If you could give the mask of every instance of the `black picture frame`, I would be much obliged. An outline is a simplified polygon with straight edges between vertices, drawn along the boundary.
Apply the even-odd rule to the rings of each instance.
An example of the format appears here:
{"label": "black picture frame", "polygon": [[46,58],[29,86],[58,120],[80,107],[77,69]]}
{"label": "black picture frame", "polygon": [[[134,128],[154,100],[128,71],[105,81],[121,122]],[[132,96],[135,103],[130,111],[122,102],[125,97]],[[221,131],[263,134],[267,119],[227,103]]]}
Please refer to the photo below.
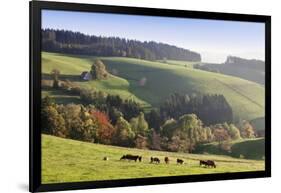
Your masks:
{"label": "black picture frame", "polygon": [[[29,184],[29,192],[36,192],[68,190],[102,188],[132,186],[160,184],[191,182],[238,179],[271,177],[271,17],[263,15],[255,15],[211,12],[191,11],[149,8],[99,5],[87,4],[70,3],[38,1],[31,1],[30,4],[30,102],[30,137],[29,152],[30,156],[29,169],[30,173]],[[40,121],[41,95],[41,42],[41,9],[78,11],[87,12],[114,13],[137,15],[142,15],[185,18],[195,18],[219,20],[258,22],[265,23],[265,93],[265,120],[266,126],[265,139],[265,171],[209,174],[169,177],[158,177],[137,179],[115,180],[84,182],[65,183],[45,184],[41,184],[41,142]]]}

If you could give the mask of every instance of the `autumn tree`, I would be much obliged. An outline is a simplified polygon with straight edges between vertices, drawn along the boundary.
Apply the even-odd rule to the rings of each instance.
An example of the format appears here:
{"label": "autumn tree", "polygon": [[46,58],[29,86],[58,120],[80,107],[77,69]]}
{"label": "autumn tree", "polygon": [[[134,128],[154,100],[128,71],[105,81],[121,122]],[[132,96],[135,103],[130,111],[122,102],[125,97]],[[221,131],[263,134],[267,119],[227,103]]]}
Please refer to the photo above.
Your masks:
{"label": "autumn tree", "polygon": [[42,109],[48,106],[50,106],[54,105],[53,101],[48,95],[42,99],[41,103],[41,107]]}
{"label": "autumn tree", "polygon": [[145,113],[141,112],[140,113],[138,116],[131,119],[130,122],[132,129],[135,133],[143,136],[146,136],[148,131],[148,124],[145,119],[144,114]]}
{"label": "autumn tree", "polygon": [[53,80],[53,88],[57,89],[58,87],[59,89],[59,79],[60,71],[57,69],[53,69],[51,72],[51,73]]}
{"label": "autumn tree", "polygon": [[218,143],[222,143],[222,142],[230,139],[230,137],[226,128],[224,128],[222,124],[217,124],[213,126],[212,127],[213,134],[214,136],[214,140],[220,142]]}
{"label": "autumn tree", "polygon": [[104,64],[101,60],[95,60],[94,64],[91,66],[91,70],[90,72],[94,80],[95,79],[99,79],[97,80],[106,79],[108,75],[108,74],[106,70],[106,68]]}
{"label": "autumn tree", "polygon": [[98,124],[95,118],[94,120],[86,108],[82,107],[81,109],[80,116],[81,121],[82,119],[83,131],[83,137],[84,141],[94,142],[96,138],[96,131],[98,127]]}
{"label": "autumn tree", "polygon": [[151,138],[150,142],[151,140],[150,144],[152,145],[150,145],[151,149],[157,150],[161,150],[161,135],[158,133],[153,129],[151,129]]}
{"label": "autumn tree", "polygon": [[169,119],[165,121],[165,122],[161,127],[161,134],[163,137],[167,137],[168,139],[172,138],[173,134],[173,133],[177,127],[177,121],[173,119]]}
{"label": "autumn tree", "polygon": [[65,121],[61,114],[59,114],[55,106],[47,106],[42,109],[41,113],[42,129],[42,133],[49,134],[61,137],[65,137],[67,136],[67,132],[66,128]]}
{"label": "autumn tree", "polygon": [[240,130],[233,124],[230,124],[228,130],[229,136],[230,134],[231,139],[236,140],[241,138],[240,134]]}
{"label": "autumn tree", "polygon": [[244,120],[245,121],[242,121],[240,130],[241,128],[241,131],[240,132],[242,137],[245,138],[254,138],[255,136],[254,128],[252,126],[249,122]]}
{"label": "autumn tree", "polygon": [[141,149],[146,149],[148,145],[147,138],[147,137],[141,135],[137,135],[135,141],[135,147]]}
{"label": "autumn tree", "polygon": [[91,114],[96,121],[97,121],[98,127],[96,133],[96,137],[98,142],[100,143],[107,144],[111,144],[113,139],[114,134],[115,136],[116,129],[112,126],[108,117],[106,114],[100,111],[93,111],[95,112],[91,112]]}
{"label": "autumn tree", "polygon": [[224,141],[220,143],[219,143],[218,147],[222,150],[228,153],[232,153],[231,152],[232,145],[230,140],[225,140],[227,141]]}
{"label": "autumn tree", "polygon": [[193,151],[194,147],[194,144],[191,143],[190,139],[186,138],[186,136],[174,135],[168,143],[168,150],[175,152],[189,152]]}
{"label": "autumn tree", "polygon": [[131,126],[124,118],[120,116],[117,120],[115,127],[116,128],[116,132],[114,142],[115,144],[123,146],[132,146],[134,137],[135,137],[135,133],[132,131]]}
{"label": "autumn tree", "polygon": [[214,140],[214,136],[210,127],[205,127],[206,132],[207,142],[212,142]]}
{"label": "autumn tree", "polygon": [[171,119],[165,122],[163,126],[162,125],[161,134],[162,136],[167,138],[168,140],[168,149],[172,151],[179,150],[177,151],[191,152],[194,150],[195,146],[199,143],[207,142],[208,141],[208,137],[211,138],[210,130],[204,128],[202,124],[202,121],[194,114],[188,114],[181,116],[178,121]]}

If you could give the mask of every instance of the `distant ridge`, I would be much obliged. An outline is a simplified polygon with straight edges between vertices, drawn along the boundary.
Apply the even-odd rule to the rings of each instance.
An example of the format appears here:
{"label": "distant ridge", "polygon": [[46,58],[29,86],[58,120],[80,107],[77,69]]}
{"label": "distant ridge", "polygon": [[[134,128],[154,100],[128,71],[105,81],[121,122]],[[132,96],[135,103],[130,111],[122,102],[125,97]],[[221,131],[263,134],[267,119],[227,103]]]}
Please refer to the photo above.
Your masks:
{"label": "distant ridge", "polygon": [[264,85],[265,81],[265,62],[260,60],[254,59],[246,59],[234,56],[228,56],[225,62],[221,64],[201,64],[194,67],[197,68],[208,71],[216,72],[224,74],[238,77]]}
{"label": "distant ridge", "polygon": [[259,71],[263,71],[264,73],[265,65],[264,61],[259,60],[255,59],[247,59],[239,57],[233,56],[228,56],[224,64],[233,65],[238,66],[242,68],[247,68],[254,69]]}
{"label": "distant ridge", "polygon": [[201,61],[201,56],[200,54],[190,50],[163,43],[159,43],[152,41],[147,41],[143,42],[136,40],[129,40],[124,38],[114,37],[105,37],[92,35],[88,35],[78,32],[62,30],[46,29],[42,29],[42,47],[43,51],[54,52],[69,54],[87,55],[102,56],[114,56],[129,57],[150,60],[173,60],[196,61]]}

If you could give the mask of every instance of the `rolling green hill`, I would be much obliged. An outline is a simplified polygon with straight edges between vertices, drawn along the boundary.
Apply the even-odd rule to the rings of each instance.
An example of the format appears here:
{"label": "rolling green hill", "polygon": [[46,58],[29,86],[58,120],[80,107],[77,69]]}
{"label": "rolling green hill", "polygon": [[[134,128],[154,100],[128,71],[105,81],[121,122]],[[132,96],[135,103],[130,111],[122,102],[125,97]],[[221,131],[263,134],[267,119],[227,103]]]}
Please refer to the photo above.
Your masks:
{"label": "rolling green hill", "polygon": [[[253,171],[259,171],[264,170],[264,161],[258,161],[232,158],[225,156],[202,155],[179,153],[173,153],[157,151],[152,151],[128,148],[124,148],[83,142],[60,138],[46,135],[42,135],[42,184],[65,182],[91,181],[100,180],[124,179],[133,178],[138,178],[164,176],[186,175],[199,174],[232,172]],[[120,161],[120,157],[125,154],[133,154],[143,156],[143,162],[125,161]],[[199,166],[199,159],[210,159],[215,161],[217,165],[217,168],[207,168]],[[161,164],[150,164],[149,160],[151,156],[156,156],[161,159]],[[176,165],[176,159],[181,157],[186,163],[182,165]],[[166,155],[172,160],[169,165],[164,164],[163,160]],[[107,161],[102,161],[106,155],[110,159]]]}
{"label": "rolling green hill", "polygon": [[225,62],[221,64],[203,64],[204,67],[209,69],[210,70],[214,71],[214,70],[224,74],[238,77],[251,81],[264,85],[265,83],[265,66],[266,66],[264,61],[253,59],[246,59],[233,56],[228,56]]}
{"label": "rolling green hill", "polygon": [[162,63],[166,63],[172,65],[177,65],[185,67],[189,67],[192,68],[194,64],[200,64],[201,62],[192,61],[188,61],[172,60],[157,60]]}
{"label": "rolling green hill", "polygon": [[[43,52],[42,57],[42,67],[43,79],[50,79],[49,75],[52,69],[59,69],[61,74],[60,77],[62,79],[67,79],[86,89],[95,89],[103,91],[110,94],[115,94],[120,96],[125,99],[133,99],[144,106],[150,106],[148,103],[142,100],[129,91],[130,84],[127,80],[111,74],[107,80],[91,81],[80,81],[80,74],[84,71],[90,71],[91,65],[95,59],[95,57],[77,56],[67,56],[59,54],[49,53]],[[76,96],[70,96],[60,91],[43,91],[43,96],[49,95],[55,98],[57,102],[62,103],[69,103],[72,99],[74,103],[78,103],[79,101]]]}
{"label": "rolling green hill", "polygon": [[[85,88],[95,88],[111,94],[118,94],[124,98],[132,98],[139,102],[145,107],[158,106],[172,93],[176,92],[193,94],[196,93],[223,94],[234,110],[234,115],[244,119],[251,120],[255,118],[264,116],[264,87],[256,83],[230,76],[189,68],[179,65],[171,65],[163,63],[137,59],[120,57],[99,57],[105,64],[108,70],[111,74],[108,80],[90,81],[82,81],[78,78],[82,71],[89,71],[95,57],[83,56],[64,55],[51,53],[42,52],[42,66],[43,78],[47,79],[51,70],[55,68],[60,70],[62,79],[67,79]],[[48,91],[43,91],[43,95],[50,94],[59,100],[69,96],[63,96],[63,92],[58,95],[53,95]]]}

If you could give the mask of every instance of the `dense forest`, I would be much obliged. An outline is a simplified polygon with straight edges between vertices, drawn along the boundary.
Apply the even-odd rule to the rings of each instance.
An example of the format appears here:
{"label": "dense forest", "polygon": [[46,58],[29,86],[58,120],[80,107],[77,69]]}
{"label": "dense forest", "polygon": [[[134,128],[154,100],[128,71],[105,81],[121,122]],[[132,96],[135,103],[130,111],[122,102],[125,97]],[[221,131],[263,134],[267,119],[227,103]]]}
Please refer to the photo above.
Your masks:
{"label": "dense forest", "polygon": [[184,114],[189,114],[194,113],[207,125],[219,123],[225,123],[223,122],[232,123],[233,121],[233,114],[232,109],[227,101],[223,95],[200,95],[191,96],[184,94],[174,93],[165,102],[160,109],[162,116],[177,118]]}
{"label": "dense forest", "polygon": [[82,33],[63,30],[43,29],[42,32],[42,47],[43,51],[56,52],[60,53],[73,54],[85,55],[104,56],[116,56],[137,58],[149,60],[160,60],[165,59],[174,60],[197,61],[201,61],[201,57],[200,54],[189,50],[166,44],[162,43],[158,43],[153,41],[147,41],[143,42],[136,40],[131,40],[123,38],[115,37],[106,37],[91,35],[86,35]]}

